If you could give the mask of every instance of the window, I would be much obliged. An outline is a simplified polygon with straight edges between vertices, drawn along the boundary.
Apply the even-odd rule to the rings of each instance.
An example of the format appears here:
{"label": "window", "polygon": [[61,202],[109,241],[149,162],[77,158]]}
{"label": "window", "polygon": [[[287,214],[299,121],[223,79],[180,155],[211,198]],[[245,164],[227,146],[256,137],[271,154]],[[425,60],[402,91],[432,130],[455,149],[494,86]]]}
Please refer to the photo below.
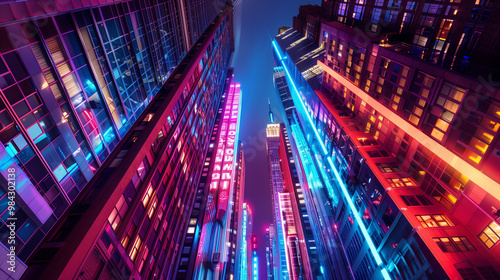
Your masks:
{"label": "window", "polygon": [[367,151],[368,155],[373,158],[382,157],[389,157],[389,154],[384,150],[376,150],[372,151]]}
{"label": "window", "polygon": [[137,254],[139,250],[140,246],[142,242],[141,238],[138,236],[137,236],[130,253],[129,255],[132,261],[134,261]]}
{"label": "window", "polygon": [[462,236],[463,237],[445,237],[433,238],[433,239],[441,249],[444,252],[449,252],[468,251],[472,251],[476,250],[472,244],[471,244],[467,238]]}
{"label": "window", "polygon": [[393,162],[391,163],[377,163],[377,167],[379,168],[382,173],[396,172],[400,172],[401,171],[397,163]]}
{"label": "window", "polygon": [[402,195],[401,197],[407,206],[423,206],[432,205],[432,203],[423,195],[415,195],[417,196],[411,195]]}
{"label": "window", "polygon": [[142,200],[143,206],[146,207],[149,201],[149,200],[151,197],[153,190],[151,183],[148,187],[147,191],[146,191]]}
{"label": "window", "polygon": [[391,186],[394,187],[412,187],[417,186],[417,185],[413,179],[409,177],[405,178],[389,178],[387,179]]}
{"label": "window", "polygon": [[439,142],[442,140],[459,107],[459,106],[465,95],[465,89],[455,86],[445,82],[442,87],[439,95],[434,105],[435,109],[431,110],[434,112],[427,121],[429,128],[424,129],[425,132],[430,133],[432,137],[436,138]]}
{"label": "window", "polygon": [[500,238],[500,226],[496,222],[492,221],[479,235],[480,240],[486,245],[486,247],[490,248],[498,242]]}
{"label": "window", "polygon": [[416,216],[424,228],[440,227],[453,226],[453,224],[447,219],[445,215],[440,214],[438,215],[418,215]]}
{"label": "window", "polygon": [[421,206],[421,205],[415,196],[411,195],[402,195],[401,197],[403,201],[404,201],[407,206]]}
{"label": "window", "polygon": [[128,210],[128,205],[126,201],[124,196],[122,195],[116,205],[112,212],[108,218],[108,221],[113,229],[115,231],[117,227],[122,219],[125,215],[127,210]]}

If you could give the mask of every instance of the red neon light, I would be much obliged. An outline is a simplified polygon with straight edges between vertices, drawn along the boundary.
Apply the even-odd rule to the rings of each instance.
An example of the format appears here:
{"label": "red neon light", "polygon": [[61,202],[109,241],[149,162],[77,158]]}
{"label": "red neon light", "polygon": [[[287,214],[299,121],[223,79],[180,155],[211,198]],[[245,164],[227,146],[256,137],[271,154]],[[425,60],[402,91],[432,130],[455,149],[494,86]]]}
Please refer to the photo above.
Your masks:
{"label": "red neon light", "polygon": [[91,124],[93,128],[93,130],[97,128],[97,124],[95,120],[92,116],[88,111],[89,110],[84,110],[83,112],[88,119]]}

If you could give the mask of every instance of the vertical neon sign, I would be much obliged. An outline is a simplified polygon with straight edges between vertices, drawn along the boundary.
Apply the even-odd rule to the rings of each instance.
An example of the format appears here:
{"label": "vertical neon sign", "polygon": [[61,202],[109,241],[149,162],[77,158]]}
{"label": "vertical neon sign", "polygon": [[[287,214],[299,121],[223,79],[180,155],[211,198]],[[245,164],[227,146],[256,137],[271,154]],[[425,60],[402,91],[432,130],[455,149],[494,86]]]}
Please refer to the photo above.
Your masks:
{"label": "vertical neon sign", "polygon": [[240,84],[232,83],[228,92],[227,101],[223,111],[222,122],[220,126],[220,131],[215,158],[215,161],[212,169],[212,173],[210,185],[210,191],[217,200],[217,212],[221,212],[223,215],[227,210],[228,202],[234,169],[234,161],[235,145],[237,130],[237,124],[239,112],[240,88]]}

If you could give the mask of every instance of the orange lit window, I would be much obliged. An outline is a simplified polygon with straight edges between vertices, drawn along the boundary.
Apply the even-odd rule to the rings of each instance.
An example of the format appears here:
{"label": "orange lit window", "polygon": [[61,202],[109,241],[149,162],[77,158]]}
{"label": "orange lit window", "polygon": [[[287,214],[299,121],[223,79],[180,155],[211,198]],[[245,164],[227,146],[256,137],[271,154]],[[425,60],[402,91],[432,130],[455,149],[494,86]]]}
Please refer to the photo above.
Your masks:
{"label": "orange lit window", "polygon": [[425,228],[440,227],[453,226],[453,225],[444,215],[438,214],[440,215],[418,215],[416,216],[419,221],[420,221],[421,225]]}
{"label": "orange lit window", "polygon": [[415,182],[412,178],[408,177],[406,178],[393,178],[387,179],[389,183],[390,183],[392,187],[412,187],[417,186]]}
{"label": "orange lit window", "polygon": [[500,225],[493,221],[489,223],[487,227],[479,234],[479,238],[483,243],[486,247],[490,248],[497,243],[500,239]]}
{"label": "orange lit window", "polygon": [[136,257],[139,250],[140,246],[142,242],[142,241],[139,236],[137,236],[130,253],[129,255],[132,261],[134,261]]}
{"label": "orange lit window", "polygon": [[148,203],[150,198],[151,198],[152,193],[153,191],[151,183],[148,187],[148,188],[142,200],[143,206],[146,207]]}

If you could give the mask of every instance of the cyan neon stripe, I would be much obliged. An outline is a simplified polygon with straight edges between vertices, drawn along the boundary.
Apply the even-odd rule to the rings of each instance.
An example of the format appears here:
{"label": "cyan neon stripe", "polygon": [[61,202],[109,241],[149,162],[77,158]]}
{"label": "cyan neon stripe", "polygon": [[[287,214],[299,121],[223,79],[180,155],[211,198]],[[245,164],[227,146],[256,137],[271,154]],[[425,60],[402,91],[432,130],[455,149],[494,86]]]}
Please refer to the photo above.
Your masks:
{"label": "cyan neon stripe", "polygon": [[[365,226],[360,217],[349,194],[346,186],[340,176],[338,171],[331,158],[328,156],[327,160],[341,189],[352,212],[361,230],[361,231],[367,242],[374,258],[378,266],[383,264],[382,260],[371,238],[367,231]],[[299,93],[291,76],[285,64],[278,48],[274,39],[272,44],[281,62],[289,81],[291,82],[294,92],[302,107],[308,119],[310,124],[313,129],[319,143],[325,155],[327,155],[327,150],[325,146],[322,142],[317,129],[314,124],[313,120],[307,111],[304,103],[300,97]],[[385,279],[391,279],[386,269],[382,267],[382,273]]]}
{"label": "cyan neon stripe", "polygon": [[[306,112],[306,115],[311,125],[312,126],[318,140],[322,139],[321,138],[319,134],[314,125],[314,123],[312,119],[308,113],[307,112],[306,107],[304,103],[300,97],[299,93],[291,76],[288,71],[287,67],[283,62],[282,64],[284,69],[296,93],[298,98],[297,98],[300,102],[304,111]],[[282,61],[282,59],[278,49],[276,45],[276,43],[273,39],[273,45],[281,61]],[[325,155],[327,154],[327,150],[325,146],[322,142],[323,141],[319,141],[320,144],[323,151]]]}

